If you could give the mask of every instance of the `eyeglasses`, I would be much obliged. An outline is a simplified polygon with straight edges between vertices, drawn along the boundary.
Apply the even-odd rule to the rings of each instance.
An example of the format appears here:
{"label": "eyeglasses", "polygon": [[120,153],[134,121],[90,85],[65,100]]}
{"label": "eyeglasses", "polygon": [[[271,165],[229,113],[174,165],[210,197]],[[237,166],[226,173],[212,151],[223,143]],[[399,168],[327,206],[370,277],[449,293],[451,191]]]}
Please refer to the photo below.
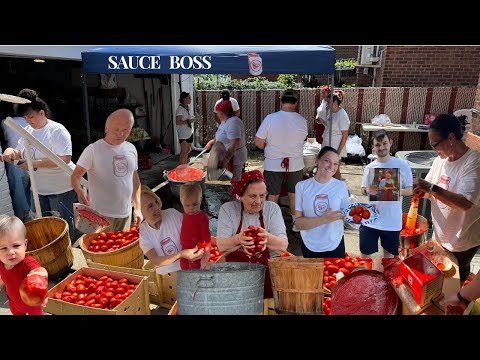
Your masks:
{"label": "eyeglasses", "polygon": [[437,146],[442,142],[447,139],[445,138],[444,138],[440,140],[434,144],[430,144],[431,147],[435,150],[436,150]]}

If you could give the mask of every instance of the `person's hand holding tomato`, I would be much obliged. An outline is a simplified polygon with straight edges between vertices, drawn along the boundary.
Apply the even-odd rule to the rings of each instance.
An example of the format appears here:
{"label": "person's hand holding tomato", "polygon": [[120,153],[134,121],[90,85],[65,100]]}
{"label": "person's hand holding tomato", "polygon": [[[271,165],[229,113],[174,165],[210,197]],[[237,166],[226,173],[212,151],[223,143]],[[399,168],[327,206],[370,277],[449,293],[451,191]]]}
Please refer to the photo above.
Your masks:
{"label": "person's hand holding tomato", "polygon": [[247,254],[252,255],[252,251],[255,249],[255,245],[253,235],[248,229],[246,230],[241,232],[237,234],[238,238],[239,245],[244,249]]}
{"label": "person's hand holding tomato", "polygon": [[205,250],[204,248],[200,249],[199,248],[198,246],[193,247],[195,248],[181,250],[180,253],[181,258],[183,258],[191,261],[195,261],[201,259],[204,254]]}
{"label": "person's hand holding tomato", "polygon": [[263,251],[267,248],[267,244],[269,239],[270,234],[264,228],[260,227],[258,227],[257,230],[257,239],[256,246],[257,250],[262,251]]}

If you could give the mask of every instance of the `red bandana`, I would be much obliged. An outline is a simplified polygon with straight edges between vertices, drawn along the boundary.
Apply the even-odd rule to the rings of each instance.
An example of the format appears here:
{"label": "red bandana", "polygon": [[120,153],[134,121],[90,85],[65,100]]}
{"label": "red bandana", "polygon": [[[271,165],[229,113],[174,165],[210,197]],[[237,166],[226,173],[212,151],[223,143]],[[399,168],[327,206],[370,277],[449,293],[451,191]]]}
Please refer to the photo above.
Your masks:
{"label": "red bandana", "polygon": [[222,111],[220,112],[228,113],[229,110],[233,111],[232,105],[230,100],[223,100],[216,105],[215,108],[216,111]]}
{"label": "red bandana", "polygon": [[251,182],[256,179],[259,179],[266,183],[266,181],[262,173],[258,170],[252,170],[254,171],[249,171],[242,174],[241,179],[240,181],[236,181],[232,180],[231,182],[232,186],[231,193],[234,195],[238,195],[239,197],[245,187]]}

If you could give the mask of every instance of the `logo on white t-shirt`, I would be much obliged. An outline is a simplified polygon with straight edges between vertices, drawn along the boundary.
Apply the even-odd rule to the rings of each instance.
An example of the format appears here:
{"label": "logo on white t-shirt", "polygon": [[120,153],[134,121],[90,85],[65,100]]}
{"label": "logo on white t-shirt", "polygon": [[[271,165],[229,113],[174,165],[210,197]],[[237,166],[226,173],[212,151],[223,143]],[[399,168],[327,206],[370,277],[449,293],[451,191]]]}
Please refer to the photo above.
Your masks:
{"label": "logo on white t-shirt", "polygon": [[125,155],[115,155],[113,158],[113,171],[115,176],[121,177],[126,176],[128,172],[128,164],[127,159]]}
{"label": "logo on white t-shirt", "polygon": [[172,255],[178,253],[179,251],[175,243],[168,237],[161,241],[161,248],[165,255]]}
{"label": "logo on white t-shirt", "polygon": [[324,194],[319,194],[321,195],[316,195],[314,202],[314,211],[317,216],[321,216],[327,211],[329,204],[329,202],[328,195]]}

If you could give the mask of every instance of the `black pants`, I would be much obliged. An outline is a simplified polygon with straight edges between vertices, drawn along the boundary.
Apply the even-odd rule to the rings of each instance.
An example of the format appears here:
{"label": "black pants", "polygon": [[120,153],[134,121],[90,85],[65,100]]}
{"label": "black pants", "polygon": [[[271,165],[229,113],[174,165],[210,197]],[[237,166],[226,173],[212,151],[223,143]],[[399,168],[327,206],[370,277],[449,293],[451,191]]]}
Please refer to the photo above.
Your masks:
{"label": "black pants", "polygon": [[456,257],[458,264],[460,276],[460,281],[463,282],[468,278],[470,271],[470,265],[471,261],[479,248],[480,248],[480,244],[479,246],[474,247],[465,251],[459,252],[452,252],[452,254]]}
{"label": "black pants", "polygon": [[340,243],[337,248],[331,251],[321,252],[314,252],[309,250],[302,241],[301,247],[304,258],[344,258],[345,254],[345,247],[344,238],[343,235]]}

